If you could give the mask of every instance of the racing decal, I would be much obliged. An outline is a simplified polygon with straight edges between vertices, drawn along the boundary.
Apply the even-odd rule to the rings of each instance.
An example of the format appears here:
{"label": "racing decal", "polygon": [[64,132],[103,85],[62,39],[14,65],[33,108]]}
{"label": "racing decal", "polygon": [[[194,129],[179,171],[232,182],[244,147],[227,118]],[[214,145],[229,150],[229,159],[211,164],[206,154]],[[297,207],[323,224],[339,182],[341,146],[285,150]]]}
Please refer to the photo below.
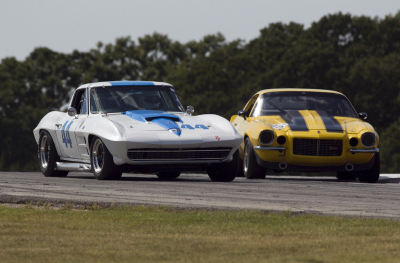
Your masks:
{"label": "racing decal", "polygon": [[192,125],[185,124],[184,123],[181,127],[183,130],[184,128],[191,129],[196,129],[191,126]]}
{"label": "racing decal", "polygon": [[200,124],[196,124],[195,127],[196,128],[209,129],[209,128],[204,125]]}
{"label": "racing decal", "polygon": [[215,136],[218,141],[219,141],[220,139],[222,139],[217,136]]}
{"label": "racing decal", "polygon": [[318,114],[321,118],[326,128],[326,131],[329,132],[337,132],[342,133],[343,131],[342,127],[338,121],[332,116],[330,116],[324,111],[317,111]]}
{"label": "racing decal", "polygon": [[270,126],[275,129],[280,130],[284,128],[289,124],[287,123],[282,123],[278,124],[271,124]]}
{"label": "racing decal", "polygon": [[63,126],[61,131],[62,135],[62,139],[63,143],[65,143],[66,148],[68,148],[68,143],[70,146],[70,148],[74,148],[72,146],[72,141],[71,139],[69,130],[71,126],[73,123],[73,121],[69,122],[70,121],[66,121]]}
{"label": "racing decal", "polygon": [[280,117],[287,122],[287,123],[292,131],[307,131],[309,130],[306,123],[304,118],[299,111],[295,110],[288,110],[287,109],[286,114],[282,114]]}
{"label": "racing decal", "polygon": [[204,129],[209,129],[209,128],[202,124],[196,124],[194,128],[190,125],[188,124],[184,124],[180,127],[183,129],[185,128],[190,129],[201,129],[199,128]]}
{"label": "racing decal", "polygon": [[155,123],[171,132],[179,136],[181,135],[181,130],[178,125],[173,120],[165,118],[156,118],[158,119],[153,119],[152,122]]}

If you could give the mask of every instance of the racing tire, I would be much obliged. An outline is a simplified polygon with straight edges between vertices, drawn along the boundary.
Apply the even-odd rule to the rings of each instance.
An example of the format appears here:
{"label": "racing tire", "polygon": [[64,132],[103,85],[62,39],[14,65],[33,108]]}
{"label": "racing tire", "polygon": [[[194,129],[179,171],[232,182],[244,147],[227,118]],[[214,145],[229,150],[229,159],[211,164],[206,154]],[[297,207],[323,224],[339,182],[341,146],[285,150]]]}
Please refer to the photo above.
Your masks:
{"label": "racing tire", "polygon": [[43,130],[40,133],[38,146],[38,150],[39,164],[42,174],[46,177],[65,177],[68,175],[68,171],[59,171],[55,170],[56,166],[56,162],[60,161],[60,157],[58,156],[52,137],[47,131]]}
{"label": "racing tire", "polygon": [[239,162],[240,160],[238,150],[233,154],[233,160],[229,162],[220,163],[216,164],[212,164],[206,168],[208,174],[210,179],[213,181],[220,182],[229,182],[234,180],[237,175],[239,168]]}
{"label": "racing tire", "polygon": [[236,177],[245,177],[243,170],[243,160],[239,158],[239,169],[237,174]]}
{"label": "racing tire", "polygon": [[373,167],[368,170],[359,172],[358,174],[358,178],[360,182],[369,183],[375,183],[379,180],[380,172],[380,153],[378,152],[379,153],[375,153],[375,158]]}
{"label": "racing tire", "polygon": [[257,162],[257,161],[253,147],[249,138],[246,138],[244,151],[243,162],[243,172],[246,178],[249,179],[265,179],[267,169],[260,166]]}
{"label": "racing tire", "polygon": [[181,173],[181,171],[175,171],[171,172],[157,172],[156,174],[159,179],[166,180],[171,180],[175,179],[179,177]]}
{"label": "racing tire", "polygon": [[117,180],[121,178],[123,170],[123,165],[116,165],[113,160],[113,157],[105,145],[100,138],[94,137],[91,143],[90,150],[90,155],[91,167],[94,177],[99,180]]}
{"label": "racing tire", "polygon": [[357,179],[357,172],[338,172],[336,173],[336,177],[338,180],[342,180],[353,181]]}

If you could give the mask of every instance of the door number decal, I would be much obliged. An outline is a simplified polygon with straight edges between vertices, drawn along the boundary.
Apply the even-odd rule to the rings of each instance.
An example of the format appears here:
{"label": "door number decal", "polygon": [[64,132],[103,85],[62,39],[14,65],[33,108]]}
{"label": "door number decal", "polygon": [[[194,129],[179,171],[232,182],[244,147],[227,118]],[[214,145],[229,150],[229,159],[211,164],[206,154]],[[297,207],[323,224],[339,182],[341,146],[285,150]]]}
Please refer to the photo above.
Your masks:
{"label": "door number decal", "polygon": [[69,122],[70,121],[66,121],[63,126],[61,131],[62,135],[62,139],[63,143],[65,143],[66,148],[68,148],[68,143],[70,146],[71,149],[72,147],[72,143],[69,130],[71,126],[73,123],[73,121]]}

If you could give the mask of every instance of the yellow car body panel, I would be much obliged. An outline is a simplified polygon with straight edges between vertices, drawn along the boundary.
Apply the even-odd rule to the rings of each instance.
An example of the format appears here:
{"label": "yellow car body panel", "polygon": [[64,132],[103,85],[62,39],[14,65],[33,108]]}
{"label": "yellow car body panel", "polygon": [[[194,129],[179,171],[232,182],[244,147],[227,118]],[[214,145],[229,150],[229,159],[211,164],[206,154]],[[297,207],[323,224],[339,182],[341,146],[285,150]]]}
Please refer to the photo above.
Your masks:
{"label": "yellow car body panel", "polygon": [[[235,115],[230,118],[233,125],[244,138],[239,148],[239,155],[242,160],[244,151],[246,138],[249,138],[256,154],[259,159],[262,160],[265,168],[272,169],[277,168],[277,163],[285,162],[292,171],[307,171],[307,167],[309,168],[314,167],[309,171],[324,171],[331,169],[338,171],[346,171],[346,164],[350,164],[355,165],[356,170],[364,170],[363,164],[371,163],[375,153],[380,151],[378,150],[379,137],[372,126],[360,118],[343,116],[320,116],[321,112],[314,110],[300,110],[296,111],[296,118],[300,121],[299,130],[293,130],[287,120],[283,119],[282,115],[259,116],[253,117],[251,115],[259,99],[264,93],[289,92],[296,92],[313,93],[317,92],[335,94],[345,97],[344,95],[338,92],[326,90],[302,89],[270,89],[260,91],[253,96],[244,108],[244,111],[250,111],[246,117]],[[310,139],[319,144],[333,140],[336,142],[342,141],[342,151],[335,156],[316,156],[297,154],[294,153],[294,139],[306,140]],[[264,146],[259,139],[260,132],[270,129],[274,134],[274,139],[272,143]],[[375,143],[369,147],[362,146],[361,137],[366,131],[375,135]],[[341,150],[334,145],[324,149],[328,155],[337,151]],[[276,139],[281,136],[284,136],[287,141],[283,144],[279,144]],[[356,138],[359,143],[355,146],[350,145],[350,138]],[[271,149],[278,148],[282,150],[264,150],[269,148]],[[256,149],[260,147],[265,149]],[[267,166],[271,163],[271,167]]]}

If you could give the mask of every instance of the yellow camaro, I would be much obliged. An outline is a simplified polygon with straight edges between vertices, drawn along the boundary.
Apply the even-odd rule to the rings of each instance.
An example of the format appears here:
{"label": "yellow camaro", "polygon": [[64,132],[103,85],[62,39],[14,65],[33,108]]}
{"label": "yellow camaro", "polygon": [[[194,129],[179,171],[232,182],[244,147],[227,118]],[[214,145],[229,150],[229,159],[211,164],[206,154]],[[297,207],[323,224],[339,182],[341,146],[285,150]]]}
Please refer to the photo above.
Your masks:
{"label": "yellow camaro", "polygon": [[246,178],[265,178],[267,169],[277,172],[284,171],[309,172],[322,172],[335,171],[339,180],[354,180],[358,177],[359,181],[373,183],[378,181],[380,172],[380,160],[378,144],[380,138],[372,126],[364,121],[367,117],[366,113],[357,113],[347,98],[341,93],[328,90],[304,89],[270,89],[260,91],[253,96],[242,110],[238,114],[231,117],[231,122],[243,137],[239,150],[240,157],[243,161],[243,172]]}

